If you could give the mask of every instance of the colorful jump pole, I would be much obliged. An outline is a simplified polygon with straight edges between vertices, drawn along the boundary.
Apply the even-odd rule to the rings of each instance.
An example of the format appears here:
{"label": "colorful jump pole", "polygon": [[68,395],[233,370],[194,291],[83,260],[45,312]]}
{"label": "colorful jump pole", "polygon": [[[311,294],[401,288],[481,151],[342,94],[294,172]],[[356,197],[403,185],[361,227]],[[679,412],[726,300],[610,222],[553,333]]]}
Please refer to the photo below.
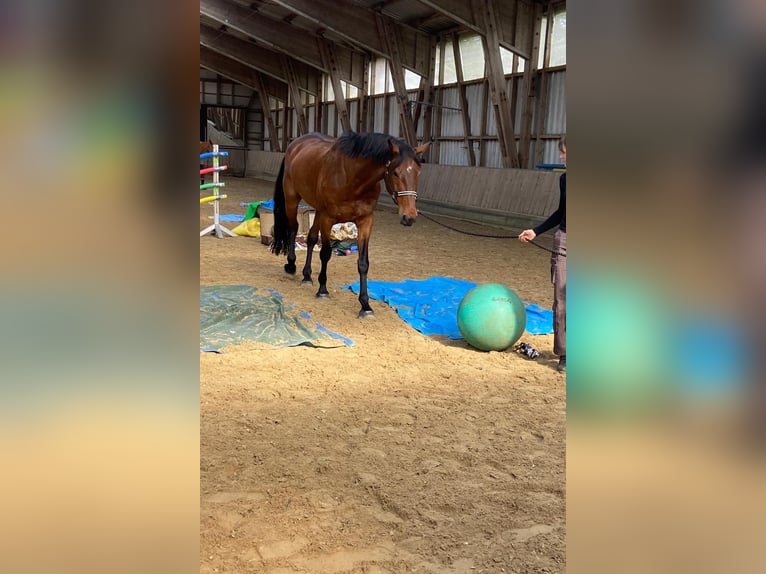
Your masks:
{"label": "colorful jump pole", "polygon": [[219,195],[214,195],[201,198],[200,199],[200,204],[205,203],[227,198],[227,194],[223,194]]}
{"label": "colorful jump pole", "polygon": [[225,186],[225,183],[219,181],[219,173],[227,169],[228,165],[219,165],[219,157],[229,155],[227,151],[219,151],[218,145],[214,143],[212,152],[200,154],[200,160],[208,158],[212,158],[213,166],[201,169],[199,174],[202,176],[208,173],[213,173],[213,183],[200,184],[200,190],[213,189],[213,195],[200,198],[200,204],[207,203],[213,203],[213,224],[209,226],[200,232],[200,237],[213,233],[220,239],[226,234],[232,237],[237,237],[234,233],[220,223],[219,200],[228,197],[219,193],[219,189]]}

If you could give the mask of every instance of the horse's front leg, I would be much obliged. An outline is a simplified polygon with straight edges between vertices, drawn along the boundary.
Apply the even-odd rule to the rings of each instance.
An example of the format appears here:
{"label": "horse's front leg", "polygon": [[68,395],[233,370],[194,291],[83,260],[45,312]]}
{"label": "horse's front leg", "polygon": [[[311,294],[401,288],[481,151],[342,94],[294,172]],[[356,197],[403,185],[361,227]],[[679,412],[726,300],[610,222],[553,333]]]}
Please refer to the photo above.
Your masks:
{"label": "horse's front leg", "polygon": [[313,250],[318,241],[320,224],[320,214],[317,212],[311,227],[307,236],[307,252],[305,264],[303,270],[303,277],[302,284],[313,284],[313,281],[311,277],[312,271],[312,260]]}
{"label": "horse's front leg", "polygon": [[358,233],[357,237],[358,253],[358,269],[360,280],[359,296],[358,299],[361,305],[361,309],[358,315],[359,318],[374,316],[374,312],[370,306],[367,287],[367,275],[369,267],[369,241],[373,225],[373,216],[371,215],[356,222]]}
{"label": "horse's front leg", "polygon": [[[320,251],[321,269],[318,277],[319,281],[319,288],[316,297],[326,298],[330,296],[326,286],[327,280],[327,266],[332,254],[330,236],[332,224],[330,220],[322,217],[320,224],[322,238],[322,242]],[[313,230],[314,225],[311,226]]]}

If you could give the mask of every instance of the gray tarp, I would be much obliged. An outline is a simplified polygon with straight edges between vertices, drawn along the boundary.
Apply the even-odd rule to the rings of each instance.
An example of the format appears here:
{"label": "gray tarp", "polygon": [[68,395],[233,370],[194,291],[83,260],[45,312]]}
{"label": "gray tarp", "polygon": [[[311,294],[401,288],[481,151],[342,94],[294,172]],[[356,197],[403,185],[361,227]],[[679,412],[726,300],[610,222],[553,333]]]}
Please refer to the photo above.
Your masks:
{"label": "gray tarp", "polygon": [[270,289],[260,289],[246,285],[223,285],[200,287],[200,351],[216,351],[228,345],[234,345],[250,341],[267,344],[272,347],[294,346],[304,344],[319,347],[353,346],[352,341],[328,330],[311,319],[308,314],[285,302],[279,293]]}

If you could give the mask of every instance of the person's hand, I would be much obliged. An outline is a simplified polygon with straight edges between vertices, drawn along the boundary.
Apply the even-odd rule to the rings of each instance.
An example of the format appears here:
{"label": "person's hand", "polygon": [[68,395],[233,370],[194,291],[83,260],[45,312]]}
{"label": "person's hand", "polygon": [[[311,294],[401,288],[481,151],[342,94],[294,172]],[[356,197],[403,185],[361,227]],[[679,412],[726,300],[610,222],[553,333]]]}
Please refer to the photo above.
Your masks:
{"label": "person's hand", "polygon": [[531,229],[526,229],[520,233],[519,237],[518,237],[520,241],[524,242],[528,242],[532,240],[536,237],[536,233]]}

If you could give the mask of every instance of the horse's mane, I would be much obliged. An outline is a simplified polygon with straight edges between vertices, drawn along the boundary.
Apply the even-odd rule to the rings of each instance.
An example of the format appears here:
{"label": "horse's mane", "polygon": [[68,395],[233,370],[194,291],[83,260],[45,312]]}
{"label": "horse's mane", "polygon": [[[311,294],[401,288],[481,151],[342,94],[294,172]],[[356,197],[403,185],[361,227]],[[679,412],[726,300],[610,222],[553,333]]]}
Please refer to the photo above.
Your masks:
{"label": "horse's mane", "polygon": [[386,162],[391,160],[393,156],[388,143],[389,140],[393,140],[400,148],[400,153],[402,157],[411,157],[418,161],[414,151],[410,145],[404,141],[387,134],[379,133],[358,133],[351,131],[347,131],[337,138],[335,147],[340,151],[352,158],[360,157],[376,161]]}

